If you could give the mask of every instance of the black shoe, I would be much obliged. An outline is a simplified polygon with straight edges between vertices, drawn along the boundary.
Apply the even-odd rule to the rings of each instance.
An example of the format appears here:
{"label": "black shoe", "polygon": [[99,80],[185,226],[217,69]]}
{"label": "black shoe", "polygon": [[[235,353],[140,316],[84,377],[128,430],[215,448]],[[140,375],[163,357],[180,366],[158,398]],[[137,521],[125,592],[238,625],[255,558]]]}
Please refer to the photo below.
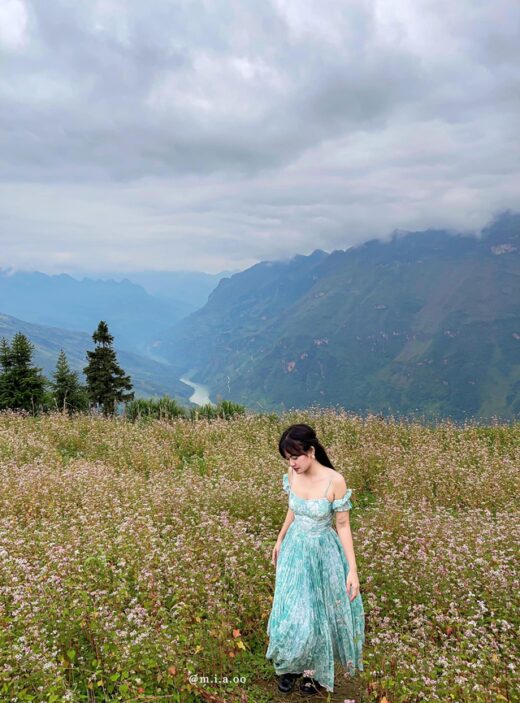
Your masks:
{"label": "black shoe", "polygon": [[286,673],[278,676],[278,689],[283,693],[290,693],[293,689],[297,678],[302,675],[298,673]]}
{"label": "black shoe", "polygon": [[302,679],[300,683],[300,692],[304,695],[313,695],[317,693],[324,688],[316,681],[313,678],[305,676]]}

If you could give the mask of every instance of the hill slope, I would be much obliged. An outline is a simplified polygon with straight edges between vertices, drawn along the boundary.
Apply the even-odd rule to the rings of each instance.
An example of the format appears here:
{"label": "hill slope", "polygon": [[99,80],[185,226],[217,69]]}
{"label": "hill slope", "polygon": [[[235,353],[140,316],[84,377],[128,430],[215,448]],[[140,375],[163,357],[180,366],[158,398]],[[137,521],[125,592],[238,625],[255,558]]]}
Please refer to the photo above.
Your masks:
{"label": "hill slope", "polygon": [[[81,382],[85,382],[82,370],[87,363],[86,350],[95,348],[90,334],[33,324],[8,315],[0,314],[0,338],[4,337],[10,341],[16,332],[23,332],[35,346],[34,361],[35,365],[41,367],[45,376],[50,380],[55,369],[59,352],[62,347],[66,354],[72,369],[78,371]],[[193,391],[190,387],[178,380],[181,371],[171,365],[161,363],[128,351],[122,350],[115,344],[118,361],[123,368],[131,377],[136,397],[160,396],[167,393],[172,397],[176,397],[183,405],[190,406],[189,399]]]}

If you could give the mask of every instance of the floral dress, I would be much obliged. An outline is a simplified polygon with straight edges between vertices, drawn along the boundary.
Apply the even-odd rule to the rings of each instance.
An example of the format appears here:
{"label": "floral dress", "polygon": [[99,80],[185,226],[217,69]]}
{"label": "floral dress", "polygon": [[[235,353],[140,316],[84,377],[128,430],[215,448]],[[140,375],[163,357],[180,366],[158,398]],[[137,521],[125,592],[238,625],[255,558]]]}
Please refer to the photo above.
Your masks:
{"label": "floral dress", "polygon": [[283,539],[277,559],[274,596],[267,627],[269,643],[265,658],[273,660],[276,675],[306,672],[328,691],[334,691],[334,661],[339,661],[350,675],[363,668],[362,651],[364,640],[364,610],[360,593],[351,602],[346,589],[346,580],[349,568],[345,553],[338,535],[332,525],[332,512],[351,510],[351,489],[347,490],[345,496],[331,502],[326,496],[331,482],[322,498],[304,499],[293,493],[286,473],[283,477],[283,488],[289,495],[289,506],[296,514]]}

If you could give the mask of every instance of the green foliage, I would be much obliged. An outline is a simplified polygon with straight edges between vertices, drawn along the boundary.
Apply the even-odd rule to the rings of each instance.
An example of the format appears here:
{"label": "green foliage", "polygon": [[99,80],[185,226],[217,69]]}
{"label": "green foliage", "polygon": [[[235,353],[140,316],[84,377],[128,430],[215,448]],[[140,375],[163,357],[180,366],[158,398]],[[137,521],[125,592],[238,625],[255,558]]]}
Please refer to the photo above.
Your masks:
{"label": "green foliage", "polygon": [[169,420],[184,417],[194,421],[201,420],[228,419],[245,414],[246,409],[243,405],[227,400],[221,400],[217,405],[209,404],[187,410],[174,399],[166,396],[159,399],[136,399],[126,405],[126,417],[131,421],[152,419]]}
{"label": "green foliage", "polygon": [[54,380],[51,385],[53,389],[53,399],[55,404],[58,409],[71,413],[75,411],[87,411],[89,407],[89,398],[85,387],[81,386],[78,380],[78,373],[70,369],[66,355],[62,348],[58,358],[56,369],[53,375]]}
{"label": "green foliage", "polygon": [[168,420],[179,417],[184,417],[186,413],[185,409],[174,399],[166,395],[159,399],[136,399],[129,402],[126,407],[126,418],[132,421],[146,419],[153,419]]}
{"label": "green foliage", "polygon": [[131,390],[132,384],[129,376],[124,374],[123,369],[118,365],[115,352],[112,346],[113,336],[109,333],[107,324],[102,319],[92,337],[96,345],[94,351],[87,351],[88,364],[83,370],[87,378],[87,389],[90,400],[94,405],[101,406],[104,415],[114,415],[118,402],[125,402],[134,398],[134,393],[124,393]]}
{"label": "green foliage", "polygon": [[0,375],[0,409],[24,410],[34,414],[43,409],[45,401],[45,391],[48,381],[41,373],[41,369],[32,366],[32,358],[34,347],[25,335],[19,332],[14,337],[10,346],[4,337],[0,343],[0,364],[2,368]]}
{"label": "green foliage", "polygon": [[245,406],[228,400],[221,400],[217,405],[207,404],[190,410],[190,418],[196,420],[200,418],[210,419],[209,420],[218,418],[229,419],[238,415],[244,415],[246,410]]}

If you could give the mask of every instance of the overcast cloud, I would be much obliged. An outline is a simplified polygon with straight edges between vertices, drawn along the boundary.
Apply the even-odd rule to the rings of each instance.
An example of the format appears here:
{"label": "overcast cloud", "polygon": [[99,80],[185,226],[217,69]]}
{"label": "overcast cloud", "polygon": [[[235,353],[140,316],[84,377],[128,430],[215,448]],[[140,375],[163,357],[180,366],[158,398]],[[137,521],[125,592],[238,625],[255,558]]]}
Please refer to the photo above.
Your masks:
{"label": "overcast cloud", "polygon": [[259,260],[347,247],[375,236],[385,238],[395,229],[443,227],[476,232],[496,213],[505,209],[520,210],[520,5],[517,0],[319,0],[176,1],[172,0],[93,0],[84,4],[65,0],[0,0],[0,218],[1,266],[76,273],[152,269],[196,269],[210,271],[244,268]]}

